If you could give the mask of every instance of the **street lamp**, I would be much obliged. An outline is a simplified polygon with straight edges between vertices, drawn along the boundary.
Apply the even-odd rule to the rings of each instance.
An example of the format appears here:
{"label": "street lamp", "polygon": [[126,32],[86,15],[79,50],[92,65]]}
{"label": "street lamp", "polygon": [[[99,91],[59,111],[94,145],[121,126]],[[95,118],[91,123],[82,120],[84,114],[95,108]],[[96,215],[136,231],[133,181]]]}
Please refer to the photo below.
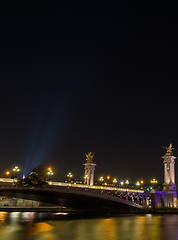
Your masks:
{"label": "street lamp", "polygon": [[68,179],[68,181],[71,181],[71,179],[73,176],[71,172],[70,171],[67,175]]}
{"label": "street lamp", "polygon": [[104,180],[105,179],[101,176],[99,179],[99,180],[101,183],[102,185],[102,183]]}
{"label": "street lamp", "polygon": [[120,185],[123,186],[124,184],[123,180],[122,182],[121,180]]}
{"label": "street lamp", "polygon": [[140,186],[140,182],[138,180],[136,183],[136,186]]}
{"label": "street lamp", "polygon": [[111,179],[109,175],[106,177],[106,183],[108,183],[104,185],[106,185],[111,183]]}
{"label": "street lamp", "polygon": [[129,180],[126,180],[125,183],[127,186],[129,184]]}
{"label": "street lamp", "polygon": [[15,166],[13,169],[14,174],[14,178],[17,178],[17,173],[21,171],[20,170],[18,166]]}
{"label": "street lamp", "polygon": [[10,174],[10,171],[6,171],[5,173],[7,176],[7,178]]}
{"label": "street lamp", "polygon": [[49,167],[48,170],[47,175],[48,173],[49,179],[50,181],[51,179],[51,178],[54,174],[52,170],[53,169]]}
{"label": "street lamp", "polygon": [[117,183],[117,179],[115,179],[117,178],[113,179],[113,183],[116,184]]}

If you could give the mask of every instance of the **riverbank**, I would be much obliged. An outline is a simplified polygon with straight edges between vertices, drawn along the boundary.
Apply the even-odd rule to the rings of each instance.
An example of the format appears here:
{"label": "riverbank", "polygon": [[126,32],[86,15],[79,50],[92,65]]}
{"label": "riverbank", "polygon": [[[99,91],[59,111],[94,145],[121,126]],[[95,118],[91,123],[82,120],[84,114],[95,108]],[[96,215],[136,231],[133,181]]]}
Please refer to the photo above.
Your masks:
{"label": "riverbank", "polygon": [[148,214],[178,214],[178,208],[148,208],[150,209],[145,209],[145,213]]}
{"label": "riverbank", "polygon": [[135,212],[116,212],[118,213],[103,211],[105,212],[99,211],[86,211],[80,210],[82,211],[76,211],[73,209],[61,207],[0,207],[0,212],[38,212],[55,213],[59,212],[64,213],[81,215],[85,214],[90,215],[98,215],[107,214],[109,217],[109,215],[128,214],[178,214],[178,208],[151,208],[143,209],[143,211]]}
{"label": "riverbank", "polygon": [[72,213],[73,211],[73,210],[69,208],[57,207],[1,207],[0,210],[0,212],[50,212],[48,213],[61,212]]}

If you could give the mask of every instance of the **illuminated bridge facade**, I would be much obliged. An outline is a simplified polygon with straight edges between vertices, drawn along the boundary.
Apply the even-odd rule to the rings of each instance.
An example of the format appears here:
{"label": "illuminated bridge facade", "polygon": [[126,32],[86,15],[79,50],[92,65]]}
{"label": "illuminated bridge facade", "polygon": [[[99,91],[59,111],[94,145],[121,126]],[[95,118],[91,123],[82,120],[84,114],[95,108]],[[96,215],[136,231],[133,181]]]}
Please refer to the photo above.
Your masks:
{"label": "illuminated bridge facade", "polygon": [[148,204],[148,200],[147,196],[144,191],[138,190],[119,188],[108,187],[98,186],[93,186],[78,184],[74,184],[55,182],[51,182],[49,185],[40,187],[27,187],[21,186],[15,183],[9,182],[5,182],[0,180],[0,194],[9,197],[15,197],[21,199],[26,199],[38,201],[48,203],[54,204],[59,206],[63,206],[71,208],[78,210],[86,210],[90,211],[93,210],[102,211],[125,212],[135,212],[142,211]]}

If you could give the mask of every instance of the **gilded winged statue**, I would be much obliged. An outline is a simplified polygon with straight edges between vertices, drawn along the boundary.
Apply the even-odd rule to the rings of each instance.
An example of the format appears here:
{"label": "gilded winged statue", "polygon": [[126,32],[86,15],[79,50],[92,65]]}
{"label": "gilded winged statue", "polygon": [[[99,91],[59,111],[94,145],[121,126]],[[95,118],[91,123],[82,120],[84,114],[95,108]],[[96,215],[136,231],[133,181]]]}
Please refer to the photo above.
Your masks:
{"label": "gilded winged statue", "polygon": [[167,147],[165,147],[167,152],[166,153],[165,155],[173,155],[173,154],[172,150],[175,149],[171,146],[173,145],[171,144]]}
{"label": "gilded winged statue", "polygon": [[93,161],[94,153],[92,152],[87,153],[89,154],[85,154],[86,158],[86,160],[88,163],[92,163]]}

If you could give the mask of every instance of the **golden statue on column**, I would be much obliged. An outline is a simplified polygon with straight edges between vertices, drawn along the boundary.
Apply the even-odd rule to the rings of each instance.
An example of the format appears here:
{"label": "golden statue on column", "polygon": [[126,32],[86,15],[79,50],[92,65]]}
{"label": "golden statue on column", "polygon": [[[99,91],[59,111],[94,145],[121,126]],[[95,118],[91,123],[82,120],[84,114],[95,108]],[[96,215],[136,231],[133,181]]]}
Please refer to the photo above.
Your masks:
{"label": "golden statue on column", "polygon": [[85,154],[87,163],[92,163],[93,161],[94,153],[92,152],[87,153],[89,154]]}
{"label": "golden statue on column", "polygon": [[174,149],[172,146],[171,142],[169,146],[170,147],[165,147],[167,152],[166,153],[165,155],[170,156],[174,155],[173,154],[172,150]]}

